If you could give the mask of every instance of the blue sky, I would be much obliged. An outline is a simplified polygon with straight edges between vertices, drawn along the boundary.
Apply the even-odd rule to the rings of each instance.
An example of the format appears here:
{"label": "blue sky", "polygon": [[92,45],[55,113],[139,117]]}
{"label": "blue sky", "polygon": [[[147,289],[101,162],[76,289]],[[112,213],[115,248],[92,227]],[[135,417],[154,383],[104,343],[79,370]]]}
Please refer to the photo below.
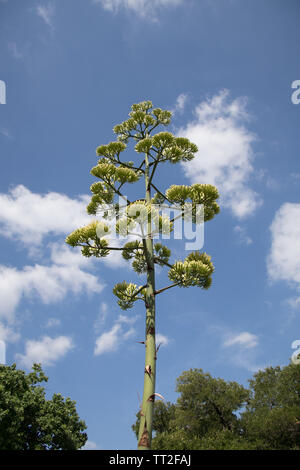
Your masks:
{"label": "blue sky", "polygon": [[[140,305],[126,312],[120,310],[112,293],[114,283],[137,278],[116,254],[100,260],[87,259],[64,243],[65,236],[90,220],[85,210],[90,196],[89,188],[94,180],[89,171],[97,163],[95,148],[114,139],[112,127],[126,119],[132,104],[149,98],[155,106],[174,111],[170,132],[187,136],[198,145],[199,151],[192,163],[163,167],[155,182],[164,190],[172,184],[211,183],[217,186],[221,195],[221,213],[205,225],[204,250],[211,255],[215,266],[212,286],[208,292],[195,288],[171,290],[159,295],[157,303],[157,329],[162,343],[157,362],[157,390],[168,401],[176,401],[175,382],[180,373],[190,368],[201,368],[215,376],[245,384],[255,371],[268,365],[287,365],[293,352],[291,343],[300,338],[300,177],[299,146],[300,105],[292,102],[292,83],[300,78],[300,66],[298,54],[300,3],[296,0],[130,0],[36,0],[0,0],[0,80],[6,84],[6,103],[0,105],[0,337],[6,344],[6,362],[28,370],[33,361],[41,362],[50,379],[46,387],[48,395],[58,392],[77,401],[78,412],[88,425],[89,449],[136,449],[136,439],[130,428],[135,419],[143,386],[144,348],[137,342],[144,337],[144,312]],[[172,241],[173,259],[186,257],[184,241]],[[156,285],[163,287],[167,281],[165,274],[159,272]]]}

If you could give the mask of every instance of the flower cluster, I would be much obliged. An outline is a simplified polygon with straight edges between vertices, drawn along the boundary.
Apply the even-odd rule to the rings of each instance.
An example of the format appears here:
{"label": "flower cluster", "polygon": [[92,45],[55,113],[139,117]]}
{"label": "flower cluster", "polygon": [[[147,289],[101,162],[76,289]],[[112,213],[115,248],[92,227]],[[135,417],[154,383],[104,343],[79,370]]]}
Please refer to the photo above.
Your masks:
{"label": "flower cluster", "polygon": [[159,108],[153,109],[152,101],[146,101],[132,105],[129,119],[120,124],[115,126],[113,130],[118,136],[118,140],[123,143],[127,142],[130,137],[133,137],[136,141],[144,138],[148,132],[150,132],[159,125],[167,125],[170,123],[172,114],[170,111],[163,110]]}
{"label": "flower cluster", "polygon": [[170,280],[182,287],[197,286],[206,289],[211,285],[212,280],[211,276],[214,270],[214,267],[211,261],[211,257],[205,253],[193,252],[188,255],[183,262],[179,261],[176,262],[169,271],[168,275]]}
{"label": "flower cluster", "polygon": [[135,301],[140,299],[144,299],[146,293],[146,289],[133,283],[128,283],[125,281],[119,283],[114,286],[113,292],[118,298],[118,305],[124,310],[128,310],[126,309],[132,308]]}
{"label": "flower cluster", "polygon": [[102,238],[104,235],[109,233],[109,227],[103,223],[95,221],[86,226],[75,230],[67,237],[65,241],[71,246],[82,246],[82,254],[86,257],[94,256],[97,257],[104,257],[109,254],[109,250],[107,250],[108,242],[105,238]]}

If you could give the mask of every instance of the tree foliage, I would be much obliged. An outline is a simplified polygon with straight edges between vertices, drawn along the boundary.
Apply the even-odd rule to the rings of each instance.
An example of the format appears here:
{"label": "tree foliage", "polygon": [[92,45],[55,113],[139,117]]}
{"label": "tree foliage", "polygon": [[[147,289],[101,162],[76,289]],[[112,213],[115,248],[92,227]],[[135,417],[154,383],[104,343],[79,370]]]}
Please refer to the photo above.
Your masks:
{"label": "tree foliage", "polygon": [[31,372],[27,374],[22,370],[16,369],[16,365],[8,366],[0,365],[0,450],[75,450],[81,448],[87,440],[87,434],[83,432],[86,428],[84,421],[80,420],[76,411],[75,402],[69,398],[65,398],[60,394],[53,394],[51,401],[45,398],[45,389],[38,384],[49,381],[39,364],[34,364]]}
{"label": "tree foliage", "polygon": [[300,450],[300,366],[292,363],[282,368],[278,367],[271,367],[258,371],[249,382],[248,389],[235,382],[227,382],[219,378],[215,378],[199,369],[193,369],[186,371],[178,378],[176,391],[180,393],[176,404],[157,402],[154,408],[154,429],[156,433],[152,445],[152,449],[163,450],[248,450]]}

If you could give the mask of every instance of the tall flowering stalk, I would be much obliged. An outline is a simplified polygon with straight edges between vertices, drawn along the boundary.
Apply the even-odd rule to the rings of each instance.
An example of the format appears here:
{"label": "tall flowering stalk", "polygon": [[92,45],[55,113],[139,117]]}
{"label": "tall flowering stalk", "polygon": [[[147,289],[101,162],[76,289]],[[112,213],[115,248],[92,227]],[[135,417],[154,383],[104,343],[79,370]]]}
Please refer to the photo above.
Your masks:
{"label": "tall flowering stalk", "polygon": [[[183,261],[169,262],[171,252],[168,247],[160,243],[154,243],[153,238],[161,234],[168,234],[173,230],[175,219],[160,213],[156,205],[168,204],[179,209],[181,218],[197,223],[197,209],[201,204],[205,221],[212,219],[220,210],[217,203],[218,191],[214,186],[205,184],[181,185],[173,185],[165,191],[159,190],[154,183],[154,177],[161,164],[167,162],[174,164],[193,159],[198,148],[186,138],[178,137],[168,132],[153,133],[160,126],[167,126],[171,120],[171,112],[157,108],[153,108],[152,101],[146,101],[132,105],[129,119],[113,128],[118,140],[98,147],[96,152],[100,158],[96,166],[92,168],[91,174],[100,180],[91,185],[92,199],[86,210],[91,215],[98,215],[102,210],[102,220],[96,219],[87,226],[77,229],[65,239],[70,246],[81,246],[83,256],[106,257],[112,250],[120,250],[124,259],[130,261],[135,272],[146,276],[145,284],[141,285],[124,281],[115,285],[113,291],[117,298],[119,306],[124,310],[131,308],[138,299],[145,303],[145,357],[143,398],[140,413],[140,424],[138,440],[138,449],[145,450],[151,449],[153,409],[156,394],[155,390],[157,349],[155,338],[155,302],[156,296],[167,290],[176,286],[182,287],[197,286],[204,289],[209,288],[214,268],[210,256],[203,252],[191,252]],[[129,201],[123,191],[122,186],[139,182],[143,177],[145,184],[144,197]],[[120,236],[131,236],[130,240],[122,246],[112,246],[109,242],[111,211],[116,214],[115,229]],[[172,283],[157,290],[155,284],[155,265],[168,268],[168,277]],[[126,149],[129,141],[133,141],[139,159],[137,163],[123,160],[121,156]],[[185,210],[188,203],[190,210]]]}

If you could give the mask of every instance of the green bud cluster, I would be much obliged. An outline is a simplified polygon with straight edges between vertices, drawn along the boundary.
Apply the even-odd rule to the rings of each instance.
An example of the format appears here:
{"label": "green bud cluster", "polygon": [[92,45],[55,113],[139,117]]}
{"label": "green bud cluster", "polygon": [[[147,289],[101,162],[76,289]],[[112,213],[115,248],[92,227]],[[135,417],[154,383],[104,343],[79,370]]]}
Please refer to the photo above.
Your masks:
{"label": "green bud cluster", "polygon": [[126,183],[133,183],[139,180],[142,174],[142,173],[126,167],[118,166],[112,163],[107,163],[100,160],[97,166],[93,167],[91,171],[91,174],[101,179],[105,182],[109,184],[114,184],[114,182],[119,182],[123,184]]}
{"label": "green bud cluster", "polygon": [[[124,245],[122,255],[125,260],[132,260],[132,266],[135,272],[139,274],[145,273],[147,270],[147,262],[144,251],[143,247],[143,243],[136,240],[129,242]],[[161,265],[159,266],[164,266],[169,260],[171,252],[168,248],[160,243],[154,244],[155,259],[155,263]]]}
{"label": "green bud cluster", "polygon": [[87,209],[88,214],[92,215],[96,215],[99,207],[100,206],[104,204],[112,204],[114,199],[114,191],[102,182],[96,182],[91,185],[90,189],[93,194],[92,199],[91,197],[91,202],[88,204]]}
{"label": "green bud cluster", "polygon": [[178,261],[173,265],[168,274],[170,280],[182,287],[197,286],[201,288],[206,289],[210,287],[212,280],[211,276],[214,270],[214,267],[211,261],[211,257],[205,253],[193,252],[185,258],[184,262]]}
{"label": "green bud cluster", "polygon": [[122,253],[123,258],[127,260],[132,260],[132,266],[135,272],[139,274],[145,273],[147,270],[147,264],[145,256],[143,247],[143,243],[136,240],[137,241],[132,241],[127,243],[124,245],[124,249]]}
{"label": "green bud cluster", "polygon": [[167,215],[159,215],[159,217],[154,220],[155,231],[162,234],[169,234],[173,231],[174,225],[174,224]]}
{"label": "green bud cluster", "polygon": [[120,124],[116,125],[113,129],[114,133],[118,135],[118,140],[121,142],[127,142],[130,136],[137,140],[145,138],[148,130],[151,130],[159,125],[167,125],[171,122],[172,112],[158,108],[153,109],[152,101],[146,101],[135,104],[133,104],[131,108],[132,110],[129,114],[129,119]]}
{"label": "green bud cluster", "polygon": [[143,248],[143,243],[137,240],[135,240],[125,244],[123,248],[122,257],[126,260],[131,260],[135,255],[135,251],[138,250],[142,250]]}
{"label": "green bud cluster", "polygon": [[102,224],[96,221],[93,221],[88,225],[84,227],[77,229],[70,234],[66,239],[66,243],[73,247],[78,246],[82,246],[82,254],[86,257],[94,256],[97,257],[104,257],[109,254],[109,250],[106,249],[108,243],[106,239],[98,236],[98,226],[101,234],[109,232],[109,227],[102,223]]}
{"label": "green bud cluster", "polygon": [[154,250],[156,254],[155,262],[160,265],[163,266],[164,266],[164,264],[169,262],[169,259],[171,255],[171,250],[169,249],[165,246],[160,243],[155,243],[154,246]]}
{"label": "green bud cluster", "polygon": [[107,145],[98,146],[96,150],[97,155],[99,156],[103,156],[110,159],[114,159],[116,155],[119,156],[120,152],[124,151],[126,148],[126,144],[122,142],[116,141],[118,142],[111,142]]}
{"label": "green bud cluster", "polygon": [[[113,289],[113,293],[118,297],[118,305],[122,308],[120,309],[126,310],[132,308],[135,301],[139,299],[137,295],[138,292],[142,286],[140,287],[133,283],[128,283],[124,280],[123,282],[116,284]],[[140,292],[141,297],[144,298],[145,294],[145,289],[142,289]]]}
{"label": "green bud cluster", "polygon": [[136,152],[141,153],[149,152],[153,148],[156,152],[158,156],[158,160],[163,161],[168,161],[171,163],[177,163],[180,161],[189,161],[193,159],[195,155],[194,155],[198,150],[196,145],[192,143],[186,138],[174,137],[172,133],[166,132],[161,132],[151,137],[147,137],[139,141],[135,146]]}
{"label": "green bud cluster", "polygon": [[163,194],[155,193],[152,199],[151,200],[151,204],[158,205],[163,204],[165,202],[166,198]]}
{"label": "green bud cluster", "polygon": [[202,204],[204,207],[204,221],[211,220],[215,215],[219,213],[220,209],[216,201],[219,197],[219,193],[215,186],[208,184],[194,184],[190,186],[182,185],[172,185],[170,188],[166,190],[166,196],[169,202],[179,204],[182,208],[185,203],[191,201],[193,204],[192,213],[194,223],[196,220],[196,205]]}

